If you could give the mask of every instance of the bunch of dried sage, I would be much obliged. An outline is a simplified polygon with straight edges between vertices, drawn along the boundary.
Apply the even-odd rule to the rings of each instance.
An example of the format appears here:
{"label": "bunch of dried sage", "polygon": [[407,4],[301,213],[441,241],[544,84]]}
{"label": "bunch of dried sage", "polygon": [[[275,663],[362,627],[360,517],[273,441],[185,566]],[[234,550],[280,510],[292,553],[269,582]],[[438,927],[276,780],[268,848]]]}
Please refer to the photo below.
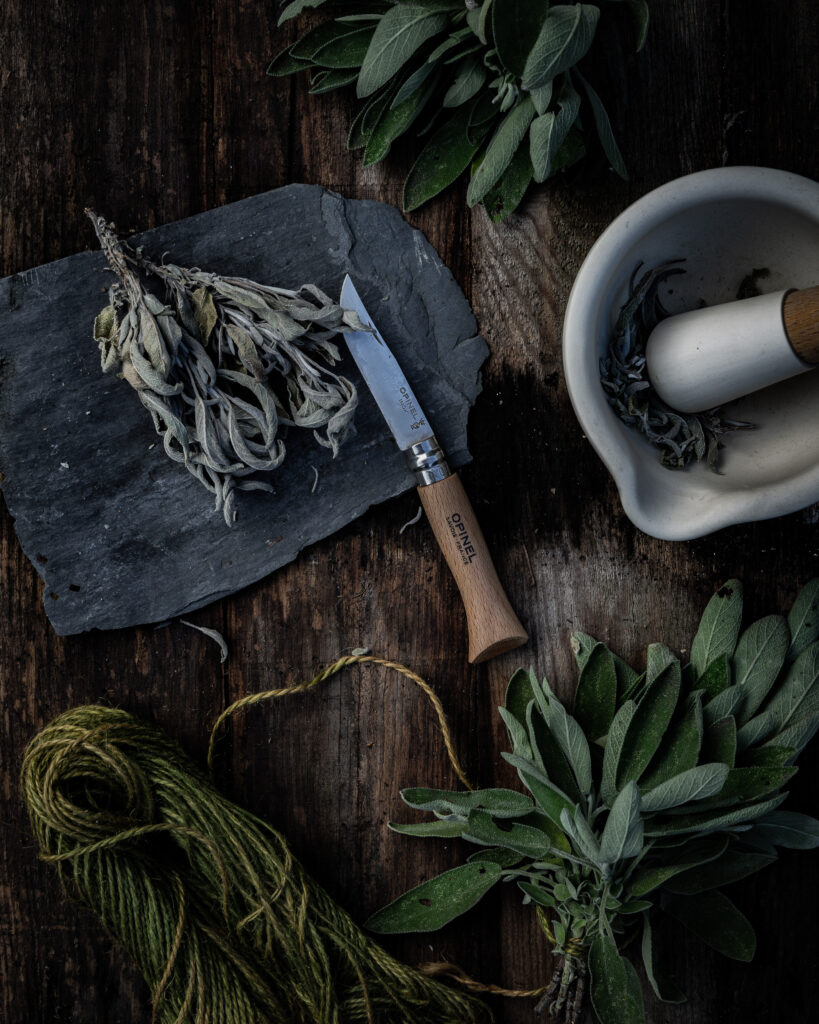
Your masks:
{"label": "bunch of dried sage", "polygon": [[466,792],[414,789],[401,792],[408,806],[433,814],[432,821],[389,826],[401,834],[463,839],[476,847],[467,862],[415,887],[369,919],[368,927],[379,934],[436,930],[466,911],[499,882],[513,883],[533,907],[557,957],[557,966],[541,1002],[554,1018],[573,1024],[582,1018],[587,975],[594,1013],[601,1024],[645,1024],[642,987],[625,947],[635,952],[657,997],[666,1003],[686,1000],[659,960],[654,931],[679,923],[723,955],[745,962],[753,957],[756,939],[752,926],[722,889],[774,862],[778,848],[805,850],[819,847],[819,820],[782,808],[797,757],[819,728],[819,580],[812,580],[798,595],[788,617],[768,615],[742,629],[743,596],[740,581],[730,580],[717,591],[705,609],[686,665],[664,644],[649,645],[645,669],[640,673],[587,634],[574,633],[573,646],[580,672],[572,715],[546,682],[523,670],[512,676],[501,712],[513,750],[503,755],[528,790],[491,789]]}
{"label": "bunch of dried sage", "polygon": [[[753,428],[753,424],[725,417],[721,406],[698,413],[681,413],[664,403],[651,384],[646,363],[646,346],[651,333],[658,323],[669,316],[659,296],[660,286],[672,276],[684,272],[679,259],[669,261],[655,268],[644,270],[640,264],[631,277],[628,296],[619,313],[605,355],[600,361],[600,379],[610,404],[622,422],[641,433],[659,451],[661,464],[670,469],[681,469],[694,462],[705,462],[711,470],[717,471],[724,435],[731,431]],[[755,286],[752,274],[740,285],[740,299],[744,291]]]}
{"label": "bunch of dried sage", "polygon": [[[332,337],[347,330],[366,330],[354,312],[344,310],[315,285],[305,285],[296,291],[154,261],[117,239],[113,226],[92,211],[87,211],[117,282],[110,288],[109,303],[96,318],[93,334],[99,345],[103,372],[117,372],[132,385],[151,417],[169,458],[181,463],[211,492],[229,527],[236,520],[235,491],[274,489],[260,474],[278,468],[286,455],[281,428],[312,429],[317,442],[336,453],[352,432],[358,393],[351,382],[331,369],[341,358]],[[145,288],[139,271],[161,280],[165,290],[164,301]]]}

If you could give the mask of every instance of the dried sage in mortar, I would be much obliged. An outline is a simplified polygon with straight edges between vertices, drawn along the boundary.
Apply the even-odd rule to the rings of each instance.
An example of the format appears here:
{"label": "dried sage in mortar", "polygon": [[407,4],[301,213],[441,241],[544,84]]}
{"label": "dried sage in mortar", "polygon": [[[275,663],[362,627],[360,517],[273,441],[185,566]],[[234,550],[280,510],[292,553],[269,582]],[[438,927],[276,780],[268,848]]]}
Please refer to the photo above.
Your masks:
{"label": "dried sage in mortar", "polygon": [[[263,474],[278,468],[286,455],[281,429],[311,429],[317,442],[336,453],[352,432],[358,393],[351,381],[331,370],[341,358],[333,336],[348,330],[367,330],[353,311],[345,310],[312,283],[294,291],[163,262],[157,263],[118,239],[113,226],[92,211],[87,211],[116,280],[109,293],[109,303],[95,319],[94,336],[99,345],[103,372],[115,372],[130,383],[149,412],[169,458],[184,465],[214,496],[228,526],[236,520],[235,495],[236,490],[274,490]],[[165,287],[164,301],[143,286],[139,271],[157,277]]]}

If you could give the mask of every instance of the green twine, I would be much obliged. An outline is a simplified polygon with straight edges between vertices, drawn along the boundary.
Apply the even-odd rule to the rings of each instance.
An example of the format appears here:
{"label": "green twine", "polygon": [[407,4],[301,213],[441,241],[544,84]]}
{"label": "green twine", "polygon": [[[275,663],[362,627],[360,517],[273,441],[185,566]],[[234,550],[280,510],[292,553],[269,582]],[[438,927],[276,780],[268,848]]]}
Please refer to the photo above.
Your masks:
{"label": "green twine", "polygon": [[279,833],[223,796],[178,746],[155,727],[123,711],[100,706],[86,706],[64,713],[34,738],[25,754],[21,784],[42,858],[56,866],[66,893],[92,909],[135,959],[151,989],[155,1024],[408,1024],[485,1024],[492,1016],[480,1002],[396,961],[358,928],[352,920],[302,868]]}

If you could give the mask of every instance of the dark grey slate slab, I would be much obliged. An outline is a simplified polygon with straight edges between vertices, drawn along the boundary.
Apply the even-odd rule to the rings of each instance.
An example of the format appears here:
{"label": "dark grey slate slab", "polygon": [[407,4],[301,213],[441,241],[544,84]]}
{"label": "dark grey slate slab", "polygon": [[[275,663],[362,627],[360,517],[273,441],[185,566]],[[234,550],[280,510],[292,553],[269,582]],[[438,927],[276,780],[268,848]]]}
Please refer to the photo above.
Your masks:
{"label": "dark grey slate slab", "polygon": [[[305,546],[339,529],[373,505],[408,489],[414,483],[349,355],[343,371],[359,386],[358,435],[346,444],[336,460],[303,432],[290,436],[284,465],[271,477],[276,494],[240,494],[238,523],[228,529],[208,494],[185,470],[166,459],[145,410],[126,384],[102,373],[90,328],[110,282],[101,253],[85,252],[0,281],[0,469],[5,476],[2,486],[22,547],[45,580],[45,609],[59,635],[160,621],[230,594],[290,561]],[[292,185],[147,232],[132,240],[156,256],[167,251],[174,261],[290,287],[312,281],[336,297],[348,271],[422,403],[454,466],[469,461],[466,433],[468,411],[480,389],[479,369],[488,352],[465,298],[431,246],[393,207],[376,202],[346,200],[317,186]]]}

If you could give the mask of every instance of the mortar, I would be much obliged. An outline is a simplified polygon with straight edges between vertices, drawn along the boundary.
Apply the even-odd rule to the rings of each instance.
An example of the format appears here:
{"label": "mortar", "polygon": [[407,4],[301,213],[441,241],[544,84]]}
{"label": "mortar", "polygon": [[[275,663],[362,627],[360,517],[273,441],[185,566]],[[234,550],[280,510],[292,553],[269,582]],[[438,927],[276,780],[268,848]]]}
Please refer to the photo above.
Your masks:
{"label": "mortar", "polygon": [[638,528],[659,539],[684,540],[702,536],[725,526],[783,515],[819,501],[819,388],[812,374],[795,377],[725,406],[727,417],[753,422],[757,429],[729,434],[722,450],[718,474],[699,463],[679,472],[662,467],[656,449],[643,437],[620,421],[608,404],[599,377],[599,358],[605,353],[613,325],[628,294],[630,276],[640,262],[651,268],[673,258],[685,257],[685,274],[672,277],[659,293],[671,314],[735,299],[740,282],[754,269],[766,268],[770,274],[758,283],[765,293],[810,286],[816,282],[819,265],[819,184],[794,174],[766,168],[738,167],[708,170],[677,179],[649,193],[623,212],[600,236],[581,267],[569,299],[563,329],[564,370],[570,398],[584,432],[615,479],[626,514]]}

